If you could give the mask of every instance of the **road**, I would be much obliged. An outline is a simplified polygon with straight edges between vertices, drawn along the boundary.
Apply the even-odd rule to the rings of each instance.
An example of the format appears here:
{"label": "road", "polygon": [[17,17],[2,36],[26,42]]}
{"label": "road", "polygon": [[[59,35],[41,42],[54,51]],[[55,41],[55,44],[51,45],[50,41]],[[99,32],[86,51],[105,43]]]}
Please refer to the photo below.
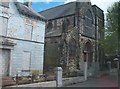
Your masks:
{"label": "road", "polygon": [[68,87],[118,87],[118,78],[115,76],[103,75],[105,76],[102,76],[98,78],[91,78],[84,82],[71,85],[67,86]]}

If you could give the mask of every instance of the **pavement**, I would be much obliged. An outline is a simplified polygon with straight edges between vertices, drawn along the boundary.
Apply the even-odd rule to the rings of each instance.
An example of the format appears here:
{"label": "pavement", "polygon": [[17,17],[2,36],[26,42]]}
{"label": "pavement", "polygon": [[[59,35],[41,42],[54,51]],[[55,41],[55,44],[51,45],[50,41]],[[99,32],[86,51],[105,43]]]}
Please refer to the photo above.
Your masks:
{"label": "pavement", "polygon": [[66,86],[69,87],[118,87],[118,83],[117,82],[110,79],[109,76],[103,76],[101,77],[96,79],[96,78],[89,79],[86,81],[81,83],[77,83],[77,84]]}
{"label": "pavement", "polygon": [[65,87],[118,87],[118,78],[117,73],[114,72],[108,73],[108,70],[105,74],[104,72],[101,76],[94,78],[96,77],[92,78],[88,78],[88,80],[84,82],[71,85]]}

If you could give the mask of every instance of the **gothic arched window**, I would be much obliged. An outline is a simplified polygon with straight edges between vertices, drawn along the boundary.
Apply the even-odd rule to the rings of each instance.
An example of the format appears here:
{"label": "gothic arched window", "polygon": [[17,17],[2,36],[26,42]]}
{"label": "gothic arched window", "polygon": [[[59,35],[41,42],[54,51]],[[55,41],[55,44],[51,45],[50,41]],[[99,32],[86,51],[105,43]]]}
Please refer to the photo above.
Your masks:
{"label": "gothic arched window", "polygon": [[86,14],[85,15],[85,25],[84,34],[88,36],[92,36],[93,32],[92,34],[92,29],[93,19],[92,14],[90,10],[87,10]]}
{"label": "gothic arched window", "polygon": [[66,21],[66,25],[69,26],[70,25],[70,21],[67,17]]}
{"label": "gothic arched window", "polygon": [[73,56],[72,57],[76,55],[76,48],[77,48],[75,39],[72,38],[69,42],[69,56]]}

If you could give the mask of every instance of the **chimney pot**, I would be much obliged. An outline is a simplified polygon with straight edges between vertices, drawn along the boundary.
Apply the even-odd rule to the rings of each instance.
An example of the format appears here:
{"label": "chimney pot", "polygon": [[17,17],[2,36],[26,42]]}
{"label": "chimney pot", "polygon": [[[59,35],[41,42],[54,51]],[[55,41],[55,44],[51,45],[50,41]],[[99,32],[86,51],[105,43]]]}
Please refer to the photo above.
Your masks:
{"label": "chimney pot", "polygon": [[33,6],[32,5],[32,4],[31,0],[25,0],[24,4],[29,7]]}

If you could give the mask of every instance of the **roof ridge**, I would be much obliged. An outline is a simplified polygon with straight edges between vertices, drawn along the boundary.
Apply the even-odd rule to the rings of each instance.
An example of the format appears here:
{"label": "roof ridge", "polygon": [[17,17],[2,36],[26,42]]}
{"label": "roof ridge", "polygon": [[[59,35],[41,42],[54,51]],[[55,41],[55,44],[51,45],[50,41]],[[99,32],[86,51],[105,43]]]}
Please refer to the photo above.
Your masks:
{"label": "roof ridge", "polygon": [[73,3],[76,3],[74,2],[68,2],[70,3],[63,4],[56,6],[52,7],[42,11],[38,12],[39,13],[52,9],[60,7],[66,5]]}

